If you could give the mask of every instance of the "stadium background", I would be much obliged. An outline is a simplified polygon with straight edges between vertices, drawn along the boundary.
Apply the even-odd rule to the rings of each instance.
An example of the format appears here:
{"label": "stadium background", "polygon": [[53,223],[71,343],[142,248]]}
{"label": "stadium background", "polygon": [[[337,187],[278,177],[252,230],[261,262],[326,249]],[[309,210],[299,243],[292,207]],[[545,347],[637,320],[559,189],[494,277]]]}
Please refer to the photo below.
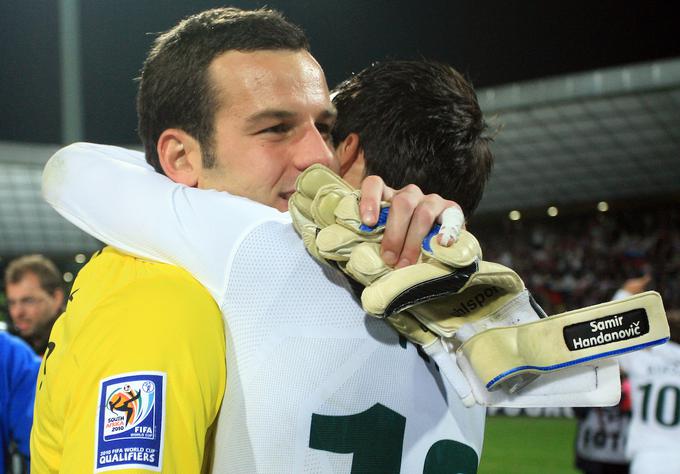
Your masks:
{"label": "stadium background", "polygon": [[[496,167],[479,210],[469,226],[480,238],[487,257],[515,268],[549,313],[607,300],[626,278],[649,272],[654,278],[651,287],[662,292],[667,308],[680,308],[680,43],[671,3],[571,2],[430,1],[394,0],[271,0],[265,4],[278,9],[308,32],[313,52],[326,71],[330,87],[354,72],[379,59],[427,57],[449,63],[467,75],[476,86],[482,107],[495,132]],[[39,189],[40,171],[47,158],[62,144],[82,140],[138,147],[134,102],[134,80],[154,33],[168,28],[185,15],[224,3],[201,0],[115,0],[0,0],[0,271],[12,256],[38,251],[55,259],[70,281],[99,243],[79,232],[40,201]],[[572,473],[574,422],[567,409],[542,417],[514,413],[490,417],[480,473]],[[229,4],[251,9],[266,2],[234,1]]]}

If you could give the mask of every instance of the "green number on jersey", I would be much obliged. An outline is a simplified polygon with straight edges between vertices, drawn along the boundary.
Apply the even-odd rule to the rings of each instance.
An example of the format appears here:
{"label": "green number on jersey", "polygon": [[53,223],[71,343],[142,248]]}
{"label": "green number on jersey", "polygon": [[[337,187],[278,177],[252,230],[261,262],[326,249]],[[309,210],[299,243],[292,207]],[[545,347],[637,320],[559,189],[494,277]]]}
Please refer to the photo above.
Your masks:
{"label": "green number on jersey", "polygon": [[[381,404],[375,404],[369,409],[358,414],[343,416],[329,416],[312,414],[309,448],[344,454],[353,453],[351,474],[368,473],[400,474],[401,462],[406,418]],[[471,447],[452,440],[439,440],[431,447],[424,462],[423,474],[439,474],[448,473],[473,474],[477,472],[478,459],[476,453]]]}
{"label": "green number on jersey", "polygon": [[452,473],[461,474],[476,474],[478,465],[478,458],[476,453],[471,447],[456,441],[450,440],[439,440],[429,450],[425,460],[423,474],[448,474]]}
{"label": "green number on jersey", "polygon": [[639,385],[639,389],[643,391],[642,410],[641,418],[645,423],[649,420],[650,408],[654,409],[654,415],[657,422],[663,426],[669,427],[676,426],[680,423],[680,388],[669,385],[662,386],[658,391],[656,399],[656,408],[649,407],[652,399],[652,384]]}
{"label": "green number on jersey", "polygon": [[313,414],[310,435],[310,448],[339,453],[354,453],[351,473],[383,472],[388,473],[399,473],[401,463],[403,439],[406,419],[401,415],[380,404],[375,404],[369,409],[361,413],[345,416],[328,416]]}

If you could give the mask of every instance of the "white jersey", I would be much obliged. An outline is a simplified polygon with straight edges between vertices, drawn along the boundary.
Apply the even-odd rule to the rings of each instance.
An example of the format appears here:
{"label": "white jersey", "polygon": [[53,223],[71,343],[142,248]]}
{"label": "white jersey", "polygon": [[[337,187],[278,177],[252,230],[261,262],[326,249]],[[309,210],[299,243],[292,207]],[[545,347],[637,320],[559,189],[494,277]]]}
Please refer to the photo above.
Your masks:
{"label": "white jersey", "polygon": [[680,441],[680,344],[669,342],[661,346],[626,356],[621,361],[622,368],[628,373],[631,386],[632,418],[629,430],[627,452],[631,462],[631,474],[647,474],[680,473],[680,452],[678,448]]}
{"label": "white jersey", "polygon": [[154,172],[144,161],[141,154],[112,147],[78,144],[62,149],[47,165],[43,182],[45,197],[67,219],[108,244],[142,257],[172,263],[186,268],[207,288],[223,310],[227,335],[227,388],[217,428],[214,469],[216,473],[330,473],[375,472],[385,473],[476,472],[483,440],[484,408],[465,408],[431,362],[384,323],[365,315],[341,274],[324,268],[308,256],[287,215],[249,200],[214,191],[202,191],[179,185]]}

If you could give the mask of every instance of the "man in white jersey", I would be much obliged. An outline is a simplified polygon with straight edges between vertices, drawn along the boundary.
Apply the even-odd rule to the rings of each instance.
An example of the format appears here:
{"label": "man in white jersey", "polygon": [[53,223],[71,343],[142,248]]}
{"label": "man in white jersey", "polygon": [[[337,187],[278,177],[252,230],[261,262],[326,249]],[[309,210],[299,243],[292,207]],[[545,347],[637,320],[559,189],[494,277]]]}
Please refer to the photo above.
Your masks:
{"label": "man in white jersey", "polygon": [[[335,163],[324,141],[334,116],[321,71],[304,47],[270,46],[281,31],[254,34],[252,26],[239,27],[241,12],[224,8],[192,17],[158,40],[143,70],[140,93],[140,130],[147,149],[148,166],[141,154],[116,148],[79,144],[64,149],[49,162],[44,175],[44,195],[65,217],[106,242],[136,255],[185,267],[207,288],[225,315],[228,383],[217,429],[213,472],[305,473],[310,472],[476,472],[482,442],[484,411],[480,406],[468,410],[440,378],[435,367],[382,322],[367,317],[351,295],[345,277],[321,267],[307,255],[284,210],[296,176],[313,162]],[[438,213],[452,203],[408,189],[394,195],[392,229],[407,235],[384,241],[385,259],[400,266],[415,261],[420,241]],[[153,83],[158,64],[170,65],[178,76],[186,65],[181,59],[203,65],[209,84],[171,111],[162,99],[173,88],[159,78]],[[190,57],[174,48],[188,40],[192,45],[216,42],[225,29],[242,38],[266,42],[227,49],[206,58],[193,49]],[[369,199],[363,209],[375,220],[378,196],[375,178],[362,188]],[[214,112],[214,119],[199,120],[188,111],[197,101]],[[198,190],[192,186],[228,191],[232,194]],[[169,120],[150,128],[152,117]],[[189,122],[172,122],[185,114]]]}
{"label": "man in white jersey", "polygon": [[[631,415],[630,384],[626,374],[622,374],[622,396],[618,405],[611,407],[575,408],[578,420],[575,448],[575,466],[585,474],[629,474],[630,470],[629,462],[626,452],[626,446]],[[611,299],[619,300],[644,291],[651,280],[651,276],[646,275],[627,280]]]}
{"label": "man in white jersey", "polygon": [[623,357],[621,361],[621,367],[628,375],[631,389],[632,417],[628,434],[627,454],[630,460],[630,474],[677,474],[680,470],[680,452],[677,447],[680,440],[680,311],[676,309],[666,312],[671,332],[671,340],[666,344]]}

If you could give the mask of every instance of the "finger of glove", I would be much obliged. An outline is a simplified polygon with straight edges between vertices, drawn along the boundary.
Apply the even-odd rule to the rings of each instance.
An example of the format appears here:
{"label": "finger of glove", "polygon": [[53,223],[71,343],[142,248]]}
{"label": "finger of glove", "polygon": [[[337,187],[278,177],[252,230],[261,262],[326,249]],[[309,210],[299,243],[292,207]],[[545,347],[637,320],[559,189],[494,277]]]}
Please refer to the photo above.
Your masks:
{"label": "finger of glove", "polygon": [[298,214],[304,216],[309,219],[313,219],[312,210],[311,210],[313,201],[319,190],[325,186],[332,185],[346,189],[348,193],[353,189],[349,185],[327,168],[319,164],[316,164],[311,166],[298,176],[296,183],[296,191],[289,200],[289,208],[294,207],[298,210]]}
{"label": "finger of glove", "polygon": [[361,243],[374,241],[379,242],[381,236],[365,236],[357,233],[339,224],[333,224],[317,232],[316,238],[316,244],[321,255],[331,260],[340,261],[350,260],[350,256],[354,248]]}
{"label": "finger of glove", "polygon": [[[312,199],[299,192],[294,192],[291,196],[289,200],[289,209],[295,209],[297,212],[297,217],[303,217],[307,220],[312,221],[312,216],[311,211]],[[296,216],[291,215],[292,218]]]}
{"label": "finger of glove", "polygon": [[346,197],[352,198],[349,191],[345,188],[334,183],[330,183],[319,188],[311,204],[310,209],[313,220],[321,229],[336,223],[335,211],[341,201]]}
{"label": "finger of glove", "polygon": [[389,203],[385,202],[380,203],[381,208],[377,223],[370,225],[365,224],[361,221],[359,203],[361,196],[359,190],[347,195],[340,201],[335,209],[335,216],[336,222],[357,233],[365,235],[377,235],[382,234],[389,212]]}
{"label": "finger of glove", "polygon": [[380,255],[380,243],[365,242],[357,245],[352,249],[349,259],[345,268],[346,273],[364,285],[368,286],[391,270],[391,268],[387,267]]}
{"label": "finger of glove", "polygon": [[455,244],[448,247],[441,245],[438,241],[437,235],[441,235],[438,225],[423,239],[422,250],[424,254],[454,268],[461,268],[469,265],[478,259],[482,260],[482,251],[478,241],[469,231],[462,230]]}
{"label": "finger of glove", "polygon": [[301,211],[294,203],[292,198],[290,207],[289,205],[289,210],[294,228],[301,237],[308,252],[317,260],[325,264],[329,263],[319,254],[316,243],[316,239],[318,228],[316,224],[301,212]]}
{"label": "finger of glove", "polygon": [[334,184],[350,192],[355,189],[325,166],[318,164],[314,164],[306,169],[304,172],[299,175],[296,181],[296,191],[309,199],[313,199],[316,195],[320,188],[330,184]]}

